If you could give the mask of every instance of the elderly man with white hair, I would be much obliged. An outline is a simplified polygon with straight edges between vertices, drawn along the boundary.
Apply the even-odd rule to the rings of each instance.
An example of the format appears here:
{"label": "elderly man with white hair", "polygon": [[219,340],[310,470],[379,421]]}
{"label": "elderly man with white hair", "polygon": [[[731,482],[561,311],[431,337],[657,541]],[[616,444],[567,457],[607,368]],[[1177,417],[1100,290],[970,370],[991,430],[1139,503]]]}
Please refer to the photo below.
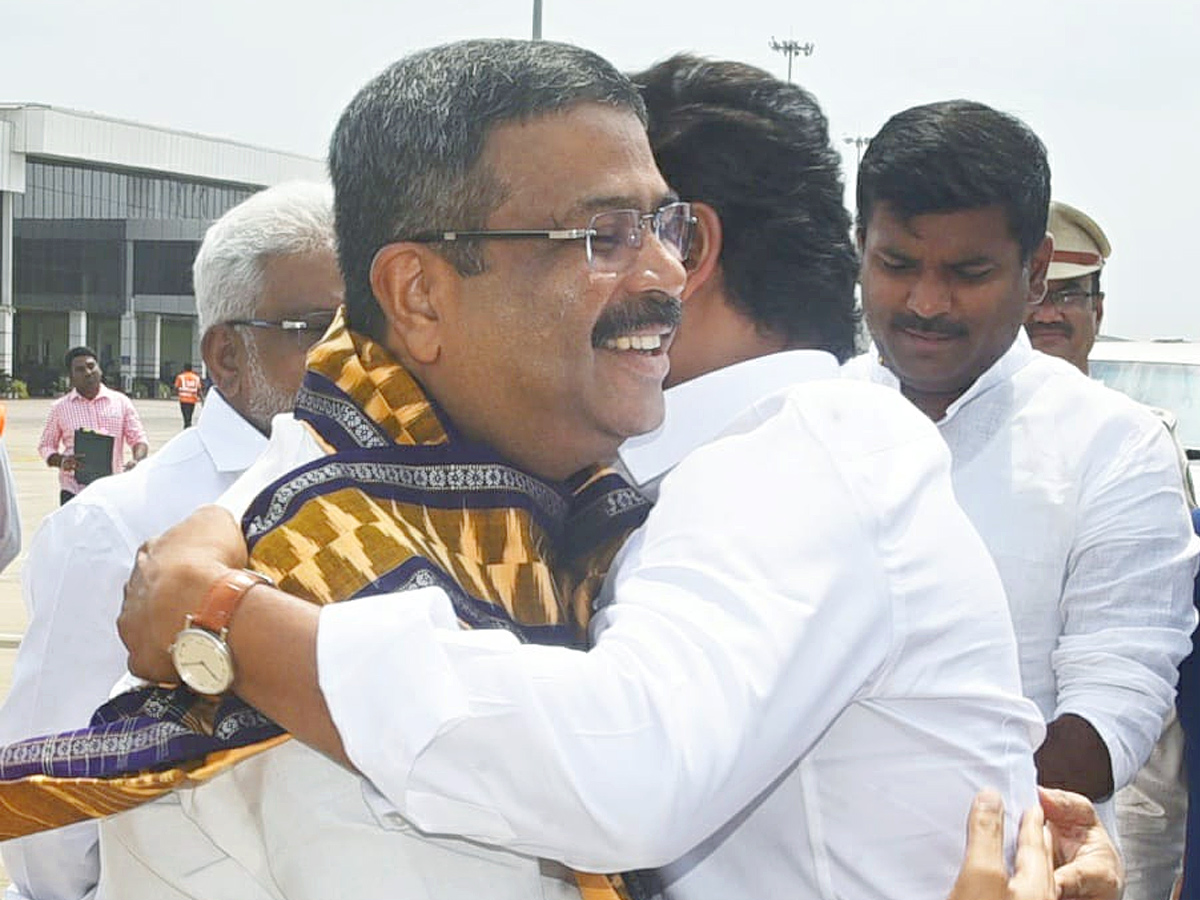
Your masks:
{"label": "elderly man with white hair", "polygon": [[[124,475],[100,480],[46,519],[34,538],[24,572],[23,591],[30,620],[15,666],[11,692],[0,713],[0,743],[84,725],[125,671],[126,653],[113,626],[138,545],[178,522],[197,507],[213,501],[262,453],[273,416],[291,409],[302,376],[306,351],[325,331],[344,295],[334,249],[332,191],[326,184],[291,183],[264,190],[235,207],[209,228],[193,266],[202,355],[213,383],[197,427],[182,432],[145,463]],[[94,896],[99,874],[96,824],[84,823],[3,845],[3,861],[12,880],[7,899],[70,900]]]}

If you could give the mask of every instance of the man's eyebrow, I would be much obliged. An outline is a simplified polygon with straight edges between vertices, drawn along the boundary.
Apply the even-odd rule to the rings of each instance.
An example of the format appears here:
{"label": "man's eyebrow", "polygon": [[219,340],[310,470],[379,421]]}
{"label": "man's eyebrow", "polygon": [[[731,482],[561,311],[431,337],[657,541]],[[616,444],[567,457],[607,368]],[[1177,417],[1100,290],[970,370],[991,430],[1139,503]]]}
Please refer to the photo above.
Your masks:
{"label": "man's eyebrow", "polygon": [[956,260],[948,264],[952,268],[965,268],[983,265],[990,265],[995,264],[995,260],[992,256],[985,254],[980,254],[975,256]]}
{"label": "man's eyebrow", "polygon": [[882,244],[875,247],[873,253],[907,261],[912,261],[913,257],[895,245],[887,244]]}
{"label": "man's eyebrow", "polygon": [[[640,198],[629,195],[603,195],[584,198],[572,205],[566,212],[566,217],[589,215],[610,210],[623,209],[641,209],[641,203]],[[680,197],[673,191],[667,191],[658,198],[654,205],[655,209],[664,205],[678,201]]]}

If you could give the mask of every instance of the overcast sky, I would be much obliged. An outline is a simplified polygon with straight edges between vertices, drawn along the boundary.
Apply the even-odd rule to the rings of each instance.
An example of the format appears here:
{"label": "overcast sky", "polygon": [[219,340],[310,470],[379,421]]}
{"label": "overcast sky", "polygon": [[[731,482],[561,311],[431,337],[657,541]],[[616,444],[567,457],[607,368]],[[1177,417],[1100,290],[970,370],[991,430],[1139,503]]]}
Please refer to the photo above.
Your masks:
{"label": "overcast sky", "polygon": [[[854,148],[841,143],[846,136],[873,134],[890,114],[917,103],[957,97],[979,100],[1023,117],[1041,136],[1050,150],[1055,194],[1097,218],[1115,248],[1105,275],[1107,333],[1136,337],[1173,336],[1200,339],[1200,298],[1193,294],[1193,261],[1200,253],[1200,77],[1194,57],[1200,44],[1200,5],[1193,0],[852,0],[806,4],[776,0],[544,0],[543,36],[593,48],[625,69],[640,68],[679,51],[743,60],[785,77],[788,61],[767,46],[771,37],[815,43],[814,54],[796,59],[792,77],[819,97],[847,159],[846,177],[854,179]],[[532,0],[390,0],[214,0],[182,5],[152,0],[0,0],[0,101],[46,103],[322,157],[330,130],[343,106],[370,76],[409,50],[470,36],[529,36]]]}

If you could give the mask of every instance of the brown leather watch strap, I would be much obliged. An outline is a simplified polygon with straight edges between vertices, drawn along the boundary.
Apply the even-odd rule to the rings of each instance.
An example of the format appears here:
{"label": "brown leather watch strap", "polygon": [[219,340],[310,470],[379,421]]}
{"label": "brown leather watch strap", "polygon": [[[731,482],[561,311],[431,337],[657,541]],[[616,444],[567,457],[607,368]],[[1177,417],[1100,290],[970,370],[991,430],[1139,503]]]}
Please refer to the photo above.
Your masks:
{"label": "brown leather watch strap", "polygon": [[226,629],[238,605],[246,593],[253,587],[260,584],[274,585],[269,577],[248,569],[232,570],[218,578],[210,587],[199,609],[191,619],[191,625],[209,630],[218,634]]}

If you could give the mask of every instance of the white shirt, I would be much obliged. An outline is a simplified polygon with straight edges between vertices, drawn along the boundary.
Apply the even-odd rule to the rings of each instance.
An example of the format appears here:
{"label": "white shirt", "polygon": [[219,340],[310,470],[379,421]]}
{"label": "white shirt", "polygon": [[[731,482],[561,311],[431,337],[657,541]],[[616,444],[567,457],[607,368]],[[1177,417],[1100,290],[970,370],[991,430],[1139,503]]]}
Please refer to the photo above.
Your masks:
{"label": "white shirt", "polygon": [[[1071,712],[1087,720],[1102,737],[1111,756],[1115,788],[1126,785],[1148,757],[1173,701],[1178,663],[1189,653],[1196,614],[1191,602],[1197,549],[1181,487],[1177,457],[1167,430],[1145,408],[1091,380],[1065,361],[1034,351],[1022,330],[1011,348],[956,401],[937,424],[952,453],[954,489],[961,504],[993,555],[1006,591],[1018,641],[1024,689],[1048,721]],[[898,379],[871,354],[849,362],[843,372],[898,388]]]}
{"label": "white shirt", "polygon": [[[427,835],[407,823],[358,776],[294,740],[250,758],[195,789],[179,791],[101,822],[101,881],[95,900],[326,900],[331,896],[361,900],[444,900],[448,898],[507,900],[579,900],[573,875],[560,864],[489,847],[462,838]],[[261,490],[282,475],[325,454],[307,427],[289,414],[273,419],[271,441],[252,467],[218,501],[238,517]]]}
{"label": "white shirt", "polygon": [[[400,813],[423,831],[458,834],[596,872],[663,865],[671,898],[790,897],[944,900],[961,862],[965,813],[978,787],[996,786],[1014,812],[1034,803],[1032,751],[1044,734],[1038,710],[1020,696],[1014,638],[998,577],[985,548],[952,498],[947,450],[929,421],[893,394],[839,379],[831,355],[800,351],[721,372],[719,391],[703,378],[667,393],[667,425],[639,452],[623,454],[626,468],[646,482],[674,465],[645,526],[625,545],[588,653],[519,643],[508,633],[458,630],[447,599],[435,588],[322,608],[318,639],[320,685],[351,759]],[[755,404],[724,437],[707,444],[732,414],[780,385],[809,381]]]}
{"label": "white shirt", "polygon": [[[241,416],[214,389],[195,428],[186,429],[132,471],[99,480],[46,518],[34,536],[22,574],[22,586],[29,622],[14,667],[12,686],[0,714],[0,742],[7,743],[24,738],[87,726],[92,712],[108,698],[111,686],[125,673],[127,654],[114,628],[123,590],[140,543],[168,529],[202,504],[213,502],[250,464],[266,444],[266,438]],[[84,823],[3,844],[0,851],[12,882],[8,898],[29,897],[38,900],[70,900],[91,895],[98,876],[95,823]]]}
{"label": "white shirt", "polygon": [[4,440],[0,437],[0,572],[19,555],[21,544],[21,525],[15,485],[12,474],[11,466]]}

